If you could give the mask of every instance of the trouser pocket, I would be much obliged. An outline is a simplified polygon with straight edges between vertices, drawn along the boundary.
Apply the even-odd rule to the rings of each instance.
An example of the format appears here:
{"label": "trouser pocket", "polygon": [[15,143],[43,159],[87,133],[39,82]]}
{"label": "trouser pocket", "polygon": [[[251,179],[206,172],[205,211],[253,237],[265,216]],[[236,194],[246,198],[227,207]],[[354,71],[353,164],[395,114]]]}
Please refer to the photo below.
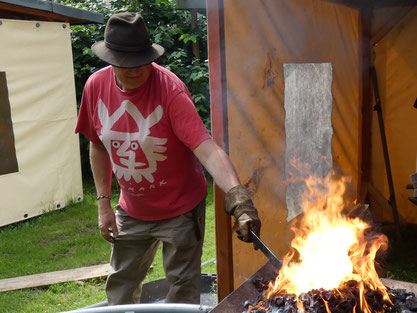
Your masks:
{"label": "trouser pocket", "polygon": [[205,220],[205,197],[194,209],[184,214],[184,216],[192,220],[192,221],[194,225],[194,231],[196,240],[199,241],[203,239],[204,238]]}

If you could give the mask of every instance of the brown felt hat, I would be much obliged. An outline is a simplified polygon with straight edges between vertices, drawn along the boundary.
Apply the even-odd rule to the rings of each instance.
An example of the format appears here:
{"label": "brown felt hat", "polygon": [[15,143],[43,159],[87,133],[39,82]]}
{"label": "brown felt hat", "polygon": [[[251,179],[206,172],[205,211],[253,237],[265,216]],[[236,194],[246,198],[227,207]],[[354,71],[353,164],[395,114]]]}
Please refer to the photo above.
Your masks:
{"label": "brown felt hat", "polygon": [[104,40],[96,43],[92,45],[92,49],[95,55],[108,64],[123,68],[133,68],[142,66],[152,62],[161,56],[164,52],[164,48],[158,44],[152,43],[149,33],[143,18],[140,14],[124,12],[112,15],[109,19],[106,26],[104,34]]}

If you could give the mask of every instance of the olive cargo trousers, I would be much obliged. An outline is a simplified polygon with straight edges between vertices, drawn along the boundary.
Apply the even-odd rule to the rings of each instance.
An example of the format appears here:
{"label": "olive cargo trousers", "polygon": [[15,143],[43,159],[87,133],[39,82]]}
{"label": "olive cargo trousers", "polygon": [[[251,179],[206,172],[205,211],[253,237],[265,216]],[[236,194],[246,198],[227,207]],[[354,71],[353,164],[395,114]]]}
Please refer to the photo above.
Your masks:
{"label": "olive cargo trousers", "polygon": [[106,284],[106,291],[109,305],[139,303],[142,287],[142,283],[151,265],[160,242],[163,244],[163,265],[170,287],[165,303],[181,303],[200,304],[200,298],[201,260],[205,220],[205,198],[195,209],[182,215],[164,220],[152,221],[143,221],[129,217],[120,206],[116,207],[116,220],[119,234],[112,245],[111,262],[110,260],[111,269]]}

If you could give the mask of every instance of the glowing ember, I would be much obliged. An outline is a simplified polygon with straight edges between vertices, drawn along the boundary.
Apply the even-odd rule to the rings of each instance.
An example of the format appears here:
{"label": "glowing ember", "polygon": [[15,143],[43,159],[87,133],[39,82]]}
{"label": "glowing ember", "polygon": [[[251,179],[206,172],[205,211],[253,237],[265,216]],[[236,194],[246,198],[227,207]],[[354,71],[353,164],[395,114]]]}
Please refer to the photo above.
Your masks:
{"label": "glowing ember", "polygon": [[[354,281],[359,294],[359,303],[355,304],[364,312],[371,312],[365,297],[366,292],[373,291],[378,292],[387,303],[391,303],[386,288],[379,279],[374,266],[375,254],[381,247],[386,248],[388,239],[383,235],[374,235],[370,239],[366,231],[371,227],[359,218],[349,218],[341,212],[345,209],[344,195],[347,182],[346,178],[336,179],[330,175],[324,179],[310,178],[306,180],[307,191],[303,197],[303,206],[304,216],[297,226],[291,227],[295,235],[291,245],[293,249],[284,259],[282,267],[275,281],[269,285],[264,294],[265,299],[275,299],[280,295],[294,295],[299,309],[303,312],[303,304],[299,296],[313,290],[335,290],[331,295],[338,294],[343,298],[343,293],[338,290]],[[327,302],[324,301],[327,312],[330,312]]]}

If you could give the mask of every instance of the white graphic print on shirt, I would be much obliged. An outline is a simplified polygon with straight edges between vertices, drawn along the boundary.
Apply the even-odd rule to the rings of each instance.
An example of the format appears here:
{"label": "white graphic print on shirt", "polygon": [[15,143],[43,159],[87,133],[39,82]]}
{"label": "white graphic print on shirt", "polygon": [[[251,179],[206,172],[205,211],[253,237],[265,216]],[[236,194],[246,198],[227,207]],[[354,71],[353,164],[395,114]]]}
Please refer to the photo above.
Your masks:
{"label": "white graphic print on shirt", "polygon": [[[136,183],[142,182],[142,176],[150,183],[154,183],[154,178],[152,174],[157,170],[157,161],[164,161],[168,157],[162,154],[167,148],[162,146],[167,143],[167,138],[159,138],[150,136],[150,128],[161,120],[163,113],[162,105],[157,106],[154,111],[145,118],[134,104],[127,100],[122,101],[120,106],[110,117],[107,107],[100,98],[98,105],[98,114],[102,126],[100,138],[110,155],[113,166],[113,170],[118,179],[124,178],[127,182],[133,178]],[[125,113],[129,114],[137,124],[138,132],[123,132],[112,129],[115,124]]]}

